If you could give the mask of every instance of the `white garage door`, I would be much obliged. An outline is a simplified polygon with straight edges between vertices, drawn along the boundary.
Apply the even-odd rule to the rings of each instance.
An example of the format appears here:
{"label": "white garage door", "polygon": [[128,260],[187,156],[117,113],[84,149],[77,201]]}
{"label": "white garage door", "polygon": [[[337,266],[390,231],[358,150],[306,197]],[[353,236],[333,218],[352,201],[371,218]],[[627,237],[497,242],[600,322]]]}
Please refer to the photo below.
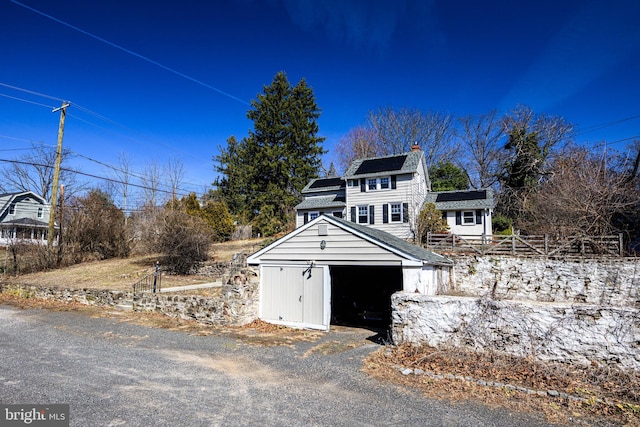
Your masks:
{"label": "white garage door", "polygon": [[260,318],[269,322],[293,326],[321,329],[329,329],[329,282],[328,267],[278,266],[263,266],[261,270],[260,313]]}

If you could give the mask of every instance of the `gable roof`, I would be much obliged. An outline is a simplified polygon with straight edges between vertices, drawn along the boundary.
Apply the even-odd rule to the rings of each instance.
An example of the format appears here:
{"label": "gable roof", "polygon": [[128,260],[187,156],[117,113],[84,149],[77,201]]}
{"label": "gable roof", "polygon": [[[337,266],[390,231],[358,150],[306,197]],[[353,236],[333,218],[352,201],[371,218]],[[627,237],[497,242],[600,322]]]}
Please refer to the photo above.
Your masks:
{"label": "gable roof", "polygon": [[334,194],[330,195],[321,197],[312,197],[304,199],[302,202],[295,206],[296,210],[310,209],[331,208],[343,208],[346,206],[345,195],[340,195]]}
{"label": "gable roof", "polygon": [[343,178],[339,177],[333,177],[331,178],[321,178],[312,180],[303,188],[302,192],[303,194],[308,193],[318,192],[325,191],[337,191],[346,188],[346,182]]}
{"label": "gable roof", "polygon": [[424,157],[423,151],[419,150],[396,155],[354,160],[349,166],[344,175],[344,179],[363,178],[377,176],[384,173],[397,174],[415,173]]}
{"label": "gable roof", "polygon": [[29,196],[44,205],[48,205],[47,204],[46,200],[32,191],[24,191],[20,192],[17,192],[0,194],[0,218],[13,202],[18,198],[22,196]]}
{"label": "gable roof", "polygon": [[440,192],[433,192],[427,193],[424,203],[435,203],[436,209],[441,211],[448,210],[477,209],[493,209],[494,205],[493,190],[491,188],[478,190],[464,190]]}
{"label": "gable roof", "polygon": [[330,223],[342,229],[411,261],[420,261],[425,264],[448,265],[453,265],[452,261],[445,257],[412,244],[389,233],[370,227],[364,226],[338,218],[331,216],[322,215],[318,217],[248,257],[247,264],[260,264],[260,256],[277,246],[293,238],[307,229],[322,221]]}

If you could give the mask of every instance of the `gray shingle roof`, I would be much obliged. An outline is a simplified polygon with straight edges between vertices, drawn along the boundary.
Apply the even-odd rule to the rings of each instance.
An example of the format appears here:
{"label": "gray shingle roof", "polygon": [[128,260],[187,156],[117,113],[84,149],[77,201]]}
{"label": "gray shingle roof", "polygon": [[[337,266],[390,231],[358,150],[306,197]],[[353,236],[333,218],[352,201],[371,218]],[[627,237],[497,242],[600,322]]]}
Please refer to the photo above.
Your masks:
{"label": "gray shingle roof", "polygon": [[343,208],[346,206],[345,199],[344,195],[340,196],[335,194],[324,197],[311,197],[304,200],[295,207],[296,210],[310,209],[331,208]]}
{"label": "gray shingle roof", "polygon": [[[386,172],[397,174],[415,173],[424,155],[423,151],[414,151],[397,155],[354,160],[349,166],[344,175],[344,179],[362,178],[378,176]],[[363,173],[358,173],[358,169],[366,171],[371,170],[367,167],[367,162],[371,162],[371,166],[375,166],[375,172]],[[403,164],[400,168],[397,167],[398,161],[401,157],[405,157]]]}
{"label": "gray shingle roof", "polygon": [[303,188],[302,193],[324,192],[327,191],[338,191],[346,187],[346,181],[339,177],[332,177],[334,178],[329,178],[313,179]]}
{"label": "gray shingle roof", "polygon": [[479,209],[494,209],[494,204],[493,191],[490,189],[484,189],[482,190],[465,190],[441,192],[431,192],[427,193],[424,203],[434,203],[437,210],[445,211],[450,210]]}
{"label": "gray shingle roof", "polygon": [[367,236],[373,240],[377,241],[414,257],[432,264],[439,264],[450,265],[454,263],[451,260],[445,257],[408,242],[391,234],[369,226],[362,225],[339,218],[331,217],[330,219],[340,222],[345,228],[349,228]]}

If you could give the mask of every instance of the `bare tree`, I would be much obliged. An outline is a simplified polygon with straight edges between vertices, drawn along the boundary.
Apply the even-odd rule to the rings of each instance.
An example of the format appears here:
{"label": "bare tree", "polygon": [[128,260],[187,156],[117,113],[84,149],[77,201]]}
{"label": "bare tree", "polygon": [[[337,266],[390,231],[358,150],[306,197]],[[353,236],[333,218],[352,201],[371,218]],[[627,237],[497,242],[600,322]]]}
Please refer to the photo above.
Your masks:
{"label": "bare tree", "polygon": [[[50,199],[53,181],[54,169],[56,158],[56,151],[55,147],[50,147],[40,143],[32,143],[32,151],[11,162],[4,168],[0,172],[2,179],[2,191],[32,191],[43,197],[46,201]],[[80,191],[80,186],[77,181],[77,174],[64,167],[71,157],[70,150],[63,150],[61,163],[63,166],[60,173],[59,182],[65,185],[66,191],[66,197],[71,197],[75,192]]]}
{"label": "bare tree", "polygon": [[552,165],[551,173],[545,178],[538,191],[531,195],[526,206],[529,220],[526,227],[537,232],[566,235],[574,235],[579,234],[596,236],[630,232],[637,224],[640,207],[640,193],[639,180],[636,176],[629,180],[629,172],[632,168],[634,159],[605,153],[598,155],[583,147],[571,146],[557,156]]}
{"label": "bare tree", "polygon": [[372,128],[360,126],[351,129],[335,146],[338,164],[342,171],[347,169],[349,165],[353,160],[377,156],[385,154],[382,146],[380,145]]}
{"label": "bare tree", "polygon": [[457,148],[453,143],[453,115],[432,111],[426,112],[413,108],[403,108],[396,110],[390,107],[385,107],[369,113],[368,120],[371,127],[374,131],[379,144],[383,147],[384,154],[398,154],[409,151],[412,145],[417,144],[424,150],[428,169],[439,162],[453,161],[457,152]]}
{"label": "bare tree", "polygon": [[502,120],[494,110],[486,114],[475,116],[468,116],[459,118],[461,144],[466,147],[466,153],[465,168],[469,174],[471,185],[475,188],[487,188],[497,183],[499,170],[503,153],[500,143],[505,134]]}
{"label": "bare tree", "polygon": [[154,207],[158,205],[159,201],[160,182],[161,170],[158,164],[154,159],[146,164],[141,178],[144,188],[144,205],[150,207]]}
{"label": "bare tree", "polygon": [[123,201],[123,206],[122,206],[125,217],[124,221],[126,226],[127,220],[127,213],[128,205],[129,189],[131,181],[132,174],[131,169],[131,159],[127,153],[121,151],[118,157],[119,164],[116,173],[118,184]]}
{"label": "bare tree", "polygon": [[177,158],[173,156],[170,156],[164,168],[164,174],[167,178],[172,194],[172,199],[176,199],[177,190],[182,183],[184,176],[184,164],[182,160]]}

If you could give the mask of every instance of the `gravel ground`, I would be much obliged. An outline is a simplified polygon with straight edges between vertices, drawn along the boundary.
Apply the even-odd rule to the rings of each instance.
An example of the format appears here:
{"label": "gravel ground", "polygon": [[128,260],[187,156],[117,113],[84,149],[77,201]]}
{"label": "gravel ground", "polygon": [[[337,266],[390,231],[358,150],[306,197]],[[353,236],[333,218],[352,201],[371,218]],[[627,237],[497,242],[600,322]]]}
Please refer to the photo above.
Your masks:
{"label": "gravel ground", "polygon": [[85,313],[49,311],[34,309],[22,310],[0,305],[0,402],[4,404],[51,403],[69,403],[71,426],[255,426],[259,425],[300,426],[325,425],[329,426],[402,425],[441,426],[523,426],[548,425],[540,419],[469,403],[453,403],[425,398],[413,390],[380,382],[361,372],[363,358],[380,347],[372,341],[373,332],[360,329],[338,328],[313,341],[298,341],[290,345],[269,346],[253,344],[250,338],[215,333],[205,336],[138,325],[113,318],[93,317]]}

